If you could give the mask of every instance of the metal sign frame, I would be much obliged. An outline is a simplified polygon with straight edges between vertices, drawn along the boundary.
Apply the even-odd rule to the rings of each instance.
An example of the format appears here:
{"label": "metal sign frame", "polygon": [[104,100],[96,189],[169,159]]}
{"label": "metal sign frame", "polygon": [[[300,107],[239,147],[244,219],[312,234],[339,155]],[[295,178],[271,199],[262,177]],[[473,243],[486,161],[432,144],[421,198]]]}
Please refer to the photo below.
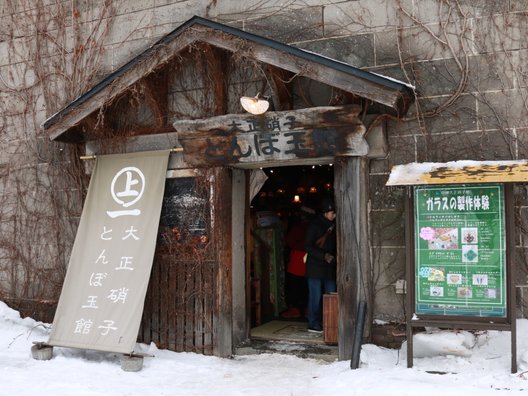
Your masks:
{"label": "metal sign frame", "polygon": [[407,186],[405,203],[406,217],[406,270],[407,292],[406,299],[407,367],[413,367],[413,337],[414,329],[421,327],[434,327],[454,329],[493,330],[511,331],[511,373],[517,372],[515,300],[515,264],[513,258],[515,243],[515,238],[513,202],[513,184],[502,183],[504,194],[505,243],[506,287],[506,317],[491,317],[427,314],[416,314],[416,268],[415,237],[417,230],[415,229],[414,208],[415,186]]}

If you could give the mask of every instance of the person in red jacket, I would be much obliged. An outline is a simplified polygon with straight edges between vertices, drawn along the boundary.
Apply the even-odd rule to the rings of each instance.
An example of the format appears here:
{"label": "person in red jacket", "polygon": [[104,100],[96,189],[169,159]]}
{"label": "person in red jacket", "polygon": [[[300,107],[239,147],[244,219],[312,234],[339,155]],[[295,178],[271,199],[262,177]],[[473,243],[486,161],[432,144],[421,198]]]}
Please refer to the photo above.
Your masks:
{"label": "person in red jacket", "polygon": [[304,257],[306,253],[304,249],[305,236],[308,225],[308,214],[311,212],[309,208],[302,207],[299,215],[299,220],[292,225],[286,236],[286,243],[290,250],[287,267],[286,280],[286,298],[289,308],[280,314],[282,318],[300,318],[305,311],[307,305],[308,291],[305,273],[306,266],[304,261]]}

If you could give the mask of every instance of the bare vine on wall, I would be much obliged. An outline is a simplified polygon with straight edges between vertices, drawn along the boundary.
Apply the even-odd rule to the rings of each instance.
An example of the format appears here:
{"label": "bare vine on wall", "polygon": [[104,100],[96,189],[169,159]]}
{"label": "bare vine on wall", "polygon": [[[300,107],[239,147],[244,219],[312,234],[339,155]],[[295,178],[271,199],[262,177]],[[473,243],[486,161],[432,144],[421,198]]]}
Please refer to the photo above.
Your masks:
{"label": "bare vine on wall", "polygon": [[[525,137],[527,105],[526,54],[524,39],[517,28],[524,25],[525,12],[509,3],[438,0],[425,3],[399,0],[380,5],[382,16],[387,11],[387,24],[372,25],[369,20],[381,20],[372,7],[349,7],[345,4],[336,6],[350,22],[350,26],[340,26],[341,32],[348,28],[351,35],[372,34],[376,59],[391,59],[384,64],[369,65],[369,70],[393,77],[417,87],[413,107],[403,119],[386,114],[380,116],[371,125],[384,121],[388,123],[390,154],[385,160],[372,162],[378,173],[370,180],[378,180],[381,166],[387,174],[392,165],[411,162],[445,162],[455,160],[516,160],[526,158],[528,154]],[[396,280],[405,278],[404,253],[405,243],[402,237],[404,212],[403,205],[404,190],[375,185],[371,197],[374,208],[370,214],[371,270],[366,279],[364,289],[369,305],[369,318],[374,319],[374,312],[383,313],[387,306],[387,293],[393,293]],[[516,189],[516,239],[519,274],[528,273],[525,244],[527,195],[523,187],[519,185]],[[396,46],[389,46],[379,42],[389,38],[394,33]],[[526,306],[526,301],[519,301],[519,306]],[[402,321],[405,307],[401,304]],[[400,304],[393,303],[391,309]]]}
{"label": "bare vine on wall", "polygon": [[[454,0],[438,0],[425,6],[417,2],[398,1],[396,9],[399,23],[397,27],[397,58],[404,81],[418,87],[413,110],[402,120],[390,120],[392,129],[390,164],[417,161],[447,162],[453,160],[514,160],[526,158],[528,153],[525,140],[522,136],[527,125],[520,114],[526,114],[526,75],[522,61],[524,55],[522,39],[514,27],[520,24],[521,13],[509,11],[507,5],[490,2],[475,4]],[[393,227],[385,220],[379,223],[371,222],[371,235],[383,235],[372,250],[372,272],[370,276],[369,301],[377,301],[377,293],[404,276],[403,260],[391,261],[386,252],[395,248],[388,249],[383,247],[403,245],[399,235],[392,236],[386,230]],[[518,256],[517,264],[521,273],[528,272],[526,250],[520,246],[525,239],[526,222],[522,219],[526,209],[526,192],[519,186],[516,190],[516,228],[521,235],[512,236],[516,241]],[[404,217],[403,208],[397,205],[390,212],[399,213],[400,220]],[[524,306],[527,302],[518,301],[519,306]],[[394,272],[394,264],[401,270]]]}
{"label": "bare vine on wall", "polygon": [[4,154],[1,160],[1,183],[6,187],[1,190],[1,200],[5,203],[0,210],[0,297],[5,295],[23,305],[23,301],[56,301],[60,292],[87,182],[83,164],[79,159],[80,147],[52,142],[40,129],[39,125],[62,106],[82,93],[97,80],[104,54],[104,43],[114,12],[112,0],[101,0],[96,14],[86,12],[84,3],[76,0],[48,5],[44,0],[5,0],[1,36],[7,43],[8,73],[0,72],[0,90],[11,99],[0,103],[2,116],[11,123],[4,122],[0,141]]}

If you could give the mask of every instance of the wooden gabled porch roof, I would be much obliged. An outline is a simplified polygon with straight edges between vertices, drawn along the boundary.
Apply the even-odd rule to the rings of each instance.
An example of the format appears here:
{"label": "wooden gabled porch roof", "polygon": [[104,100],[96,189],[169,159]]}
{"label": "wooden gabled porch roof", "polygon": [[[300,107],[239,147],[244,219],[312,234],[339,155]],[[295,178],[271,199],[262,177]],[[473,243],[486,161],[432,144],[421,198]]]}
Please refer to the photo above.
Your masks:
{"label": "wooden gabled porch roof", "polygon": [[345,63],[294,47],[223,24],[195,16],[167,35],[94,86],[91,89],[45,121],[42,125],[52,140],[67,142],[82,142],[88,140],[80,128],[75,128],[84,119],[123,93],[134,84],[193,44],[199,42],[249,58],[331,86],[352,94],[386,106],[397,116],[403,116],[414,99],[413,89],[407,84],[351,66]]}

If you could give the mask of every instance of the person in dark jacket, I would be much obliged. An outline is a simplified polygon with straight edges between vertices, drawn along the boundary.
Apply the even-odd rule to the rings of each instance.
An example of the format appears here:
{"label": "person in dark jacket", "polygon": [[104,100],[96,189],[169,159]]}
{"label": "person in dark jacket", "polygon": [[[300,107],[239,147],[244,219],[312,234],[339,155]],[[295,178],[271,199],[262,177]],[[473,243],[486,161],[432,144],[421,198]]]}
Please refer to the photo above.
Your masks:
{"label": "person in dark jacket", "polygon": [[311,221],[306,232],[305,243],[305,251],[307,252],[306,269],[306,275],[308,283],[308,331],[313,332],[322,332],[322,297],[324,293],[329,293],[336,292],[337,288],[336,283],[336,236],[335,225],[336,213],[334,201],[328,197],[322,200],[321,214]]}

